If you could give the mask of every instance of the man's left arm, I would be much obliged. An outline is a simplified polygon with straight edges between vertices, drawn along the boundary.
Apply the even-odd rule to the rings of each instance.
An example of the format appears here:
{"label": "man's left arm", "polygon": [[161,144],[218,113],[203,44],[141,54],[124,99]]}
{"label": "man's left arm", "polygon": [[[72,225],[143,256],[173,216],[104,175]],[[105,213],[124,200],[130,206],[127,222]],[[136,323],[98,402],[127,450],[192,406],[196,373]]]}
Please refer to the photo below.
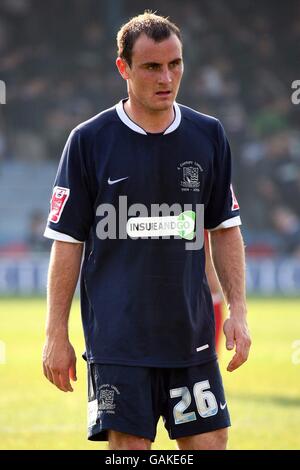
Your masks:
{"label": "man's left arm", "polygon": [[247,360],[251,344],[251,341],[247,324],[246,290],[245,285],[245,253],[243,239],[239,227],[234,227],[230,228],[210,231],[210,244],[212,257],[216,272],[221,285],[229,313],[229,317],[225,320],[223,328],[226,339],[226,348],[231,351],[236,345],[236,350],[232,359],[228,365],[227,370],[231,372],[241,366]]}

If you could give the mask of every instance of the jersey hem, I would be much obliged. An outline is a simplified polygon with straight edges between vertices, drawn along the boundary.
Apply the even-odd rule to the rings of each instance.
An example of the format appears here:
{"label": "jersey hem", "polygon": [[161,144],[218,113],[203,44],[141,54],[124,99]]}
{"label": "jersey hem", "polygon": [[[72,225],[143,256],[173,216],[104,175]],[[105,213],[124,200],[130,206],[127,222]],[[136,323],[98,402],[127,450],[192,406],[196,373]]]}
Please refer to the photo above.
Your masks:
{"label": "jersey hem", "polygon": [[54,230],[47,226],[44,232],[44,237],[47,238],[54,240],[62,241],[72,243],[79,243],[83,244],[84,242],[85,241],[78,240],[67,234]]}
{"label": "jersey hem", "polygon": [[103,364],[109,364],[129,366],[147,367],[164,368],[184,368],[198,365],[210,362],[219,358],[216,353],[211,356],[193,361],[179,362],[158,362],[140,361],[116,359],[109,359],[97,356],[87,357],[87,361],[90,365],[92,363]]}
{"label": "jersey hem", "polygon": [[216,226],[212,228],[208,228],[204,227],[209,231],[213,231],[221,229],[231,228],[233,227],[242,225],[241,219],[240,216],[236,216],[229,219],[227,219],[222,222]]}

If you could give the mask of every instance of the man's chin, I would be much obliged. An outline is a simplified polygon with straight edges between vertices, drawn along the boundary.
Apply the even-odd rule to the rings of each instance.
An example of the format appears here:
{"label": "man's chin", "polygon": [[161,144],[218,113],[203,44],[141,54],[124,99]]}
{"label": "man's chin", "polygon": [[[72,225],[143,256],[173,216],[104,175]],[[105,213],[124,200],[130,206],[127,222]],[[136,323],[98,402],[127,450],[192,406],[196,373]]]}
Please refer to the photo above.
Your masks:
{"label": "man's chin", "polygon": [[153,103],[151,107],[153,111],[167,111],[173,108],[174,101],[170,99],[170,100],[160,103]]}

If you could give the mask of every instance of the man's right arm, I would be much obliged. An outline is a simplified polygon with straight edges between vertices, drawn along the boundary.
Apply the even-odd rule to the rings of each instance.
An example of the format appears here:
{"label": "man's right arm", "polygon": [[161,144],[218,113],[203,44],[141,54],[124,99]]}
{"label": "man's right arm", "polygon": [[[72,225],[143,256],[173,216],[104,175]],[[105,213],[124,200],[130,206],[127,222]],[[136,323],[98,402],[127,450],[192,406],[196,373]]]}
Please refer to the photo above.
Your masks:
{"label": "man's right arm", "polygon": [[73,243],[58,241],[54,241],[51,252],[48,276],[47,303],[46,340],[44,345],[43,354],[43,366],[44,374],[48,380],[58,387],[61,391],[73,391],[70,380],[76,380],[76,357],[75,352],[69,340],[68,329],[68,321],[73,297],[79,276],[83,249],[83,243]]}

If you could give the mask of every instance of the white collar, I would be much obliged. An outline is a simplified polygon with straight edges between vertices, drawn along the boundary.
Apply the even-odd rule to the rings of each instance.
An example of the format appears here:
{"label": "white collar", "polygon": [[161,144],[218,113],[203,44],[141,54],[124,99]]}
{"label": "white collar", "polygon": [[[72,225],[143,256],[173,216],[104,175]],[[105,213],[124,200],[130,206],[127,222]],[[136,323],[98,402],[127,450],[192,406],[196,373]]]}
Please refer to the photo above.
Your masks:
{"label": "white collar", "polygon": [[[126,113],[124,109],[123,103],[122,99],[116,106],[116,110],[119,117],[124,124],[134,131],[141,134],[146,135],[147,135],[147,132],[142,128],[132,121]],[[175,118],[169,127],[164,131],[163,135],[169,134],[170,133],[174,131],[179,127],[181,120],[181,112],[179,107],[177,103],[175,101],[174,104]]]}

